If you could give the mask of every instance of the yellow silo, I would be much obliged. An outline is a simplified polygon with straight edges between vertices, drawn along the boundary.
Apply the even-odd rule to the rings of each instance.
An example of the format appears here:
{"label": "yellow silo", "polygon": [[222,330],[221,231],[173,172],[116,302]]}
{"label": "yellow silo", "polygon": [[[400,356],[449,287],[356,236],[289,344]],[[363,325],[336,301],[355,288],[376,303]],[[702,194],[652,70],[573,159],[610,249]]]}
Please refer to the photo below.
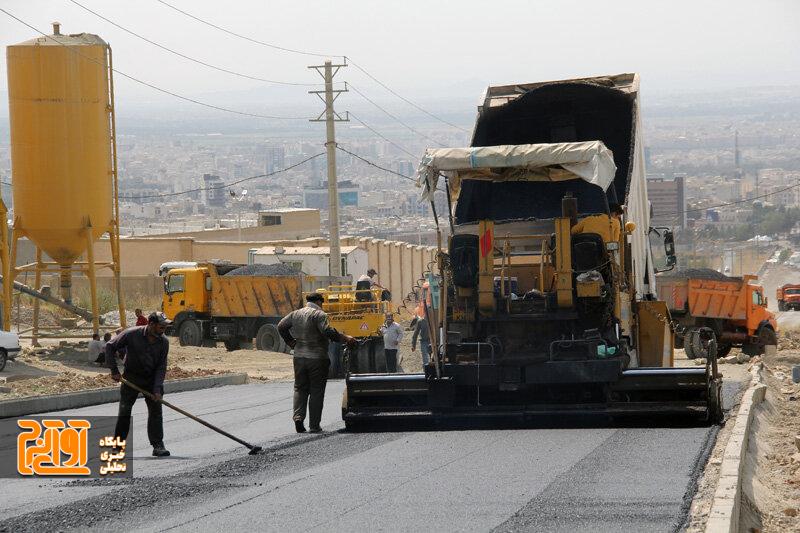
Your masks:
{"label": "yellow silo", "polygon": [[[37,281],[44,271],[58,271],[61,276],[62,297],[69,302],[72,271],[83,272],[89,276],[96,330],[98,326],[94,270],[93,243],[108,233],[112,252],[112,264],[105,263],[119,276],[116,164],[110,46],[95,34],[61,35],[58,24],[54,23],[54,34],[7,47],[8,89],[9,97],[14,221],[12,243],[12,264],[15,260],[16,240],[23,235],[37,245],[37,264],[26,267],[37,272]],[[41,260],[42,253],[53,261]]]}

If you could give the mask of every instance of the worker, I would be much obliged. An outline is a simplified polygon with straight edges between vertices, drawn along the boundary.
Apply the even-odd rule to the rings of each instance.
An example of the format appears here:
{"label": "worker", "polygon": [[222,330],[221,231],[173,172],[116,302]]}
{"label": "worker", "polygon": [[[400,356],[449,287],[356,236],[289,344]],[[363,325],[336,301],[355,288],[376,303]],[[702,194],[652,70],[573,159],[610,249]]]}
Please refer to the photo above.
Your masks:
{"label": "worker", "polygon": [[356,283],[356,301],[364,302],[373,300],[371,292],[366,292],[374,287],[378,286],[374,279],[377,275],[377,273],[373,268],[368,269],[366,274],[360,276]]}
{"label": "worker", "polygon": [[386,360],[387,372],[393,373],[397,371],[397,356],[400,342],[403,336],[403,330],[395,321],[392,313],[385,314],[385,322],[381,329],[383,335],[385,356]]}
{"label": "worker", "polygon": [[88,344],[88,362],[91,363],[102,364],[105,360],[104,347],[105,343],[100,338],[99,333],[93,333],[92,338]]}
{"label": "worker", "polygon": [[138,308],[135,310],[136,322],[136,326],[143,326],[147,325],[148,321],[147,317],[145,317],[142,310]]}
{"label": "worker", "polygon": [[301,434],[306,431],[304,424],[307,408],[309,416],[309,432],[318,433],[322,431],[320,426],[325,392],[330,363],[328,352],[329,341],[346,343],[351,346],[357,344],[353,337],[339,332],[331,326],[327,314],[321,309],[324,299],[321,293],[311,293],[306,296],[306,306],[288,314],[277,324],[278,332],[284,340],[294,351],[293,361],[294,373],[293,419],[296,431]]}
{"label": "worker", "polygon": [[[147,431],[149,440],[153,448],[152,455],[158,457],[170,456],[170,452],[166,450],[163,441],[163,421],[161,399],[163,395],[163,385],[166,373],[169,348],[169,341],[164,335],[165,330],[172,322],[161,312],[149,314],[147,326],[134,326],[123,331],[106,344],[106,362],[111,371],[111,378],[118,383],[121,377],[145,390],[151,391],[156,400],[145,398],[148,411]],[[114,436],[126,440],[130,429],[131,411],[139,393],[123,383],[120,389],[120,405]],[[126,353],[124,376],[121,376],[117,365],[117,353],[124,349]]]}
{"label": "worker", "polygon": [[431,351],[430,334],[427,318],[422,317],[415,317],[414,331],[412,337],[412,352],[416,351],[417,340],[419,340],[423,367],[429,365]]}
{"label": "worker", "polygon": [[592,233],[600,235],[605,243],[614,242],[619,242],[621,227],[621,219],[623,212],[623,207],[616,203],[611,203],[609,206],[610,215],[603,214],[591,215],[583,218],[574,225],[571,230],[572,235],[588,233]]}

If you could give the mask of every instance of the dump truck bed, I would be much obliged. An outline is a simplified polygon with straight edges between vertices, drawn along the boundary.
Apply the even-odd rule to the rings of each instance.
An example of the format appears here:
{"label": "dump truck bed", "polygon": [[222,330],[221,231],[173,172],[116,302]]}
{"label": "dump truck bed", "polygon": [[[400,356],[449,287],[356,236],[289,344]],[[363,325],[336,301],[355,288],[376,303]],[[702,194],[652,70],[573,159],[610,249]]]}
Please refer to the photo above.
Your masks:
{"label": "dump truck bed", "polygon": [[283,316],[301,306],[302,282],[301,276],[212,276],[211,281],[211,315],[219,317],[248,317]]}
{"label": "dump truck bed", "polygon": [[675,278],[659,278],[657,287],[659,299],[666,301],[671,312],[688,313],[696,317],[742,320],[746,318],[747,293],[745,289],[745,281],[740,278],[716,279]]}

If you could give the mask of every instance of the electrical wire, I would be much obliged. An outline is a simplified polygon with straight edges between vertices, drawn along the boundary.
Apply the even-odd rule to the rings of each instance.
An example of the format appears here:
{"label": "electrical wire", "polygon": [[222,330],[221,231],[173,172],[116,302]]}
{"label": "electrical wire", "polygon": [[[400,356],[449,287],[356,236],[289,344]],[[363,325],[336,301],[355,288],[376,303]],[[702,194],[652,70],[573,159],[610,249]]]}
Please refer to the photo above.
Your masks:
{"label": "electrical wire", "polygon": [[175,6],[163,0],[155,0],[167,7],[199,22],[206,25],[228,34],[248,41],[257,44],[274,49],[286,52],[309,56],[326,57],[345,57],[337,54],[328,54],[306,51],[284,47],[277,45],[265,42],[246,36],[220,26],[194,15]]}
{"label": "electrical wire", "polygon": [[353,59],[345,55],[345,60],[350,62],[348,63],[355,67],[372,80],[379,85],[398,98],[420,111],[432,118],[447,125],[466,133],[470,133],[470,131],[444,119],[428,111],[412,101],[402,96],[378,79],[352,60]]}
{"label": "electrical wire", "polygon": [[201,187],[188,190],[169,193],[163,193],[150,195],[134,196],[127,196],[119,199],[128,200],[133,200],[172,197],[202,191],[225,189],[238,184],[256,179],[270,177],[291,170],[325,154],[325,152],[321,152],[305,159],[291,166],[278,170],[272,172],[244,178],[217,186],[209,187]]}
{"label": "electrical wire", "polygon": [[410,156],[414,158],[418,158],[418,155],[413,153],[402,146],[396,143],[385,136],[366,123],[358,117],[353,113],[349,111],[349,117],[354,119],[358,122],[363,126],[382,139],[399,150]]}
{"label": "electrical wire", "polygon": [[[122,76],[135,82],[176,98],[205,107],[234,114],[258,118],[276,120],[307,120],[312,117],[286,116],[276,116],[245,112],[211,104],[182,95],[160,87],[125,73],[117,69],[112,69],[114,73]],[[39,34],[66,48],[72,53],[97,64],[106,67],[104,63],[93,58],[80,53],[76,48],[67,45],[55,38],[42,32],[30,24],[19,18],[8,11],[0,7],[1,12]]]}
{"label": "electrical wire", "polygon": [[422,107],[409,99],[401,95],[371,74],[363,67],[353,61],[350,57],[337,54],[326,54],[284,47],[255,39],[238,33],[218,25],[179,8],[163,0],[156,0],[157,2],[196,21],[228,34],[250,42],[274,49],[303,55],[321,57],[342,57],[346,63],[348,63],[355,67],[373,81],[401,100],[430,117],[442,123],[466,133],[471,133],[468,129],[464,128],[446,120]]}
{"label": "electrical wire", "polygon": [[689,209],[671,213],[659,214],[660,217],[675,216],[686,213],[701,212],[713,209],[734,205],[750,202],[778,194],[800,187],[800,183],[795,184],[769,193],[767,193],[750,198],[741,200],[728,202],[701,208]]}
{"label": "electrical wire", "polygon": [[67,0],[75,5],[116,27],[140,39],[172,54],[193,62],[221,72],[252,80],[275,84],[295,86],[318,86],[318,83],[309,83],[289,82],[262,78],[238,72],[205,62],[172,49],[131,30],[107,18],[99,13],[80,3],[75,0]]}
{"label": "electrical wire", "polygon": [[388,116],[402,125],[414,133],[440,146],[446,146],[445,144],[425,134],[414,128],[378,104],[363,93],[356,87],[350,83],[347,84],[348,89],[351,89],[365,100]]}

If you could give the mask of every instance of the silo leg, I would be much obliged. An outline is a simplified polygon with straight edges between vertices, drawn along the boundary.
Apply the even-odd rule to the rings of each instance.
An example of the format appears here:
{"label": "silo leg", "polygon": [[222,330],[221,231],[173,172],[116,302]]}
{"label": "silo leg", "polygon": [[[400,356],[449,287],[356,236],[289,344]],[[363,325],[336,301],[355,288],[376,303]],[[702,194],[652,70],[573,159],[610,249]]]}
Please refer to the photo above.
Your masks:
{"label": "silo leg", "polygon": [[113,273],[115,280],[115,286],[117,294],[118,303],[118,307],[120,315],[120,327],[124,329],[127,327],[126,322],[126,314],[124,300],[122,292],[121,279],[120,247],[119,242],[118,226],[117,225],[110,235],[110,240],[112,256],[112,260],[114,264],[113,269]]}
{"label": "silo leg", "polygon": [[[39,347],[38,338],[39,327],[40,307],[40,300],[34,297],[33,305],[32,346]],[[34,287],[36,291],[41,291],[41,285],[42,257],[41,248],[37,247],[36,250],[36,261]]]}
{"label": "silo leg", "polygon": [[85,231],[87,239],[87,266],[90,288],[90,293],[92,308],[93,330],[94,333],[99,333],[99,313],[97,297],[96,276],[95,272],[94,251],[93,249],[94,245],[92,237],[91,224],[89,223],[86,228]]}

